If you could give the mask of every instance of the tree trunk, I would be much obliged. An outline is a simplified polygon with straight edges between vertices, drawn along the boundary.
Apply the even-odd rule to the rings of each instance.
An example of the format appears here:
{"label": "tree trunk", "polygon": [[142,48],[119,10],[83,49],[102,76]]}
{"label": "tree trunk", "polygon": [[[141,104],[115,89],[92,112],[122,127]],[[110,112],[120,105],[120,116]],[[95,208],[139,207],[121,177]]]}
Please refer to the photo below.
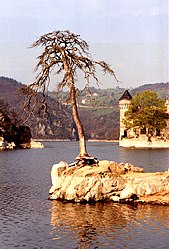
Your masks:
{"label": "tree trunk", "polygon": [[84,129],[79,116],[78,111],[76,100],[76,90],[74,84],[72,75],[70,73],[70,77],[69,77],[71,85],[70,88],[70,95],[72,106],[72,112],[73,118],[77,128],[79,139],[79,148],[80,152],[77,158],[75,159],[78,159],[78,164],[76,164],[82,166],[96,164],[98,163],[97,158],[91,157],[88,155],[86,147],[86,142],[85,138]]}
{"label": "tree trunk", "polygon": [[76,90],[74,84],[74,80],[70,67],[66,58],[66,56],[64,50],[61,51],[62,55],[62,58],[65,71],[68,77],[70,93],[71,102],[72,106],[72,113],[75,124],[77,128],[79,139],[79,151],[80,149],[79,157],[82,158],[87,157],[89,156],[87,152],[86,146],[86,142],[85,137],[83,126],[79,117],[76,100]]}
{"label": "tree trunk", "polygon": [[87,157],[88,155],[86,147],[86,142],[85,137],[84,130],[83,126],[79,117],[77,106],[76,99],[76,92],[74,84],[72,82],[70,90],[70,95],[72,106],[72,112],[73,118],[77,128],[79,139],[79,147],[80,151],[79,156],[80,158]]}

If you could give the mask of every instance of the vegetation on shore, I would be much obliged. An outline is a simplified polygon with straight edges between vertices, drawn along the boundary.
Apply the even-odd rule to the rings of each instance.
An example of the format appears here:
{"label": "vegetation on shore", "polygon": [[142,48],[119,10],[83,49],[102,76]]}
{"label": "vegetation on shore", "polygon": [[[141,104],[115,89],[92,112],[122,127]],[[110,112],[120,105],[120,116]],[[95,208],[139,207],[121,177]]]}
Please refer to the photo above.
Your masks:
{"label": "vegetation on shore", "polygon": [[[86,133],[86,139],[109,140],[117,140],[119,137],[119,113],[118,100],[124,92],[124,88],[99,89],[91,87],[91,95],[89,98],[98,100],[98,106],[88,105],[81,104],[81,100],[86,97],[84,92],[79,92],[78,99],[78,104],[80,105],[79,114],[83,122]],[[26,123],[31,129],[32,137],[42,139],[64,139],[77,140],[76,131],[72,119],[70,106],[65,102],[68,98],[67,92],[49,92],[48,103],[49,103],[49,107],[48,111],[50,115],[49,118],[45,117],[37,110],[32,118]],[[0,77],[0,97],[1,109],[11,120],[13,124],[21,125],[23,116],[23,97],[16,92],[24,85],[15,80],[5,77]],[[134,89],[131,89],[130,92],[133,96],[136,92],[140,92],[146,90],[155,90],[159,96],[165,100],[166,96],[169,96],[169,83],[156,83],[154,84],[147,84]],[[103,100],[107,102],[106,106],[103,106]]]}
{"label": "vegetation on shore", "polygon": [[138,93],[131,99],[129,108],[128,109],[125,114],[125,116],[124,123],[127,128],[127,129],[134,128],[138,128],[145,132],[147,131],[150,136],[151,136],[156,132],[161,130],[165,128],[167,124],[166,121],[167,116],[165,102],[160,98],[158,96],[156,92],[147,90],[140,93]]}

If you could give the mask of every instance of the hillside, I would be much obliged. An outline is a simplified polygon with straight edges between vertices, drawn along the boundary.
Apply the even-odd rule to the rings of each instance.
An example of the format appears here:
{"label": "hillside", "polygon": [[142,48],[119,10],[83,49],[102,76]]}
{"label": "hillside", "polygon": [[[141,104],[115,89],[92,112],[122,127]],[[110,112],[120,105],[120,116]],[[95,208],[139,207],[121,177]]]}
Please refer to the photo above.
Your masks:
{"label": "hillside", "polygon": [[[48,111],[50,115],[49,118],[45,117],[37,108],[34,115],[25,123],[30,127],[33,138],[43,138],[62,139],[71,138],[72,134],[72,124],[70,114],[68,109],[63,106],[57,101],[49,97],[48,100],[48,107],[49,105]],[[23,85],[12,79],[7,78],[3,77],[0,77],[0,103],[2,111],[10,118],[12,122],[20,126],[28,115],[23,112],[23,108],[24,98],[18,91]]]}
{"label": "hillside", "polygon": [[[89,91],[84,90],[78,91],[78,102],[79,106],[83,107],[100,108],[105,107],[111,107],[111,108],[117,105],[118,105],[119,98],[120,98],[126,89],[118,87],[114,88],[102,89],[91,87],[90,86]],[[128,89],[133,97],[136,93],[138,93],[147,90],[154,91],[158,93],[159,97],[165,100],[168,95],[169,97],[169,83],[155,83],[153,84],[146,84],[136,88],[132,89]],[[49,95],[53,98],[58,100],[65,104],[69,103],[69,96],[68,92],[50,92]]]}
{"label": "hillside", "polygon": [[[119,98],[121,97],[125,90],[124,88],[119,88],[119,87],[107,89],[99,89],[91,87],[87,93],[87,95],[85,90],[78,92],[78,103],[80,115],[82,121],[84,125],[87,138],[98,139],[119,139],[119,105],[118,107]],[[137,93],[145,90],[149,90],[156,91],[162,99],[166,100],[165,99],[169,94],[169,83],[157,83],[153,84],[147,84],[131,90],[130,91],[133,96]],[[69,96],[67,92],[51,92],[50,96],[55,99],[62,102],[62,104],[69,105]]]}
{"label": "hillside", "polygon": [[165,83],[161,83],[147,84],[141,86],[132,90],[131,89],[131,94],[134,95],[136,93],[141,92],[147,90],[153,91],[157,92],[160,97],[164,100],[169,96],[169,82]]}
{"label": "hillside", "polygon": [[[87,139],[118,139],[119,135],[119,112],[118,101],[125,89],[119,87],[107,89],[97,89],[92,86],[86,96],[86,91],[78,91],[78,100],[79,112],[85,131]],[[67,92],[63,92],[59,93],[55,92],[49,92],[48,103],[50,116],[46,117],[36,109],[35,115],[31,117],[26,124],[30,127],[33,138],[39,138],[43,139],[47,138],[52,139],[76,139],[77,135],[71,115],[71,107],[69,101],[69,96]],[[20,125],[26,116],[23,112],[23,105],[24,99],[22,95],[17,92],[23,85],[15,80],[3,77],[0,77],[0,103],[4,113],[10,117],[13,123],[16,123]],[[131,90],[130,91],[133,96],[137,92],[148,90],[156,91],[164,100],[166,96],[169,96],[169,83],[157,83],[153,84],[147,84]]]}

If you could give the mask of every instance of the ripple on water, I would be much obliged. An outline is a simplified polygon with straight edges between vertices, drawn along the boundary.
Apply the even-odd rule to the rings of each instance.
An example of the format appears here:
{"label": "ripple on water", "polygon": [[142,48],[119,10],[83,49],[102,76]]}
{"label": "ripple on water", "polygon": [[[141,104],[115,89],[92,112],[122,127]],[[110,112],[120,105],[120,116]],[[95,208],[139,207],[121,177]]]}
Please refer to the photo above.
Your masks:
{"label": "ripple on water", "polygon": [[[27,248],[41,248],[50,249],[55,248],[60,249],[64,248],[74,249],[97,248],[101,249],[118,248],[156,248],[165,248],[169,243],[169,207],[143,205],[135,206],[122,205],[110,203],[80,204],[67,203],[48,200],[48,190],[51,184],[50,179],[50,173],[51,165],[61,160],[69,161],[73,157],[77,155],[78,148],[78,143],[66,143],[50,143],[50,148],[34,150],[22,150],[0,153],[0,249]],[[127,161],[132,160],[136,166],[138,158],[140,165],[148,161],[147,169],[153,167],[154,160],[158,161],[163,160],[162,164],[167,164],[168,156],[165,151],[161,151],[161,154],[152,150],[148,155],[148,151],[121,150],[117,146],[113,146],[109,143],[97,143],[97,146],[93,143],[89,145],[90,154],[95,155],[100,159],[108,158],[109,160],[120,161]],[[151,153],[151,163],[147,158]]]}

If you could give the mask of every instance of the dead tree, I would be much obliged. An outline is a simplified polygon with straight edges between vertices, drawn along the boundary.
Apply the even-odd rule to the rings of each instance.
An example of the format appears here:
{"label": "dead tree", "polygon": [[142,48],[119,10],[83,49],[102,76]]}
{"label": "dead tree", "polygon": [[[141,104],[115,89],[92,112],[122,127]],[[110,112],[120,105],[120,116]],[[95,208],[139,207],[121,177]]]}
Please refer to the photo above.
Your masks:
{"label": "dead tree", "polygon": [[34,103],[32,106],[32,112],[36,105],[39,100],[38,97],[38,93],[41,92],[42,93],[42,97],[40,101],[45,110],[46,107],[45,102],[49,84],[51,74],[62,74],[62,79],[57,85],[58,89],[61,89],[66,86],[69,88],[71,104],[72,104],[72,113],[75,124],[77,128],[79,139],[79,150],[80,148],[79,158],[84,158],[89,156],[87,152],[86,145],[84,130],[83,126],[79,117],[76,99],[76,93],[77,89],[75,85],[77,82],[78,75],[80,71],[83,73],[83,77],[85,81],[85,86],[88,87],[89,85],[89,81],[92,77],[96,83],[99,83],[96,73],[96,69],[98,65],[102,69],[104,73],[108,73],[114,77],[117,80],[114,72],[108,64],[103,61],[96,61],[92,59],[89,53],[89,47],[86,41],[82,40],[79,35],[76,35],[68,30],[63,31],[56,31],[43,35],[31,46],[34,47],[43,46],[43,52],[39,55],[37,64],[35,69],[38,73],[36,78],[34,82],[28,86],[27,93],[28,98],[25,106],[29,106],[34,96]]}

